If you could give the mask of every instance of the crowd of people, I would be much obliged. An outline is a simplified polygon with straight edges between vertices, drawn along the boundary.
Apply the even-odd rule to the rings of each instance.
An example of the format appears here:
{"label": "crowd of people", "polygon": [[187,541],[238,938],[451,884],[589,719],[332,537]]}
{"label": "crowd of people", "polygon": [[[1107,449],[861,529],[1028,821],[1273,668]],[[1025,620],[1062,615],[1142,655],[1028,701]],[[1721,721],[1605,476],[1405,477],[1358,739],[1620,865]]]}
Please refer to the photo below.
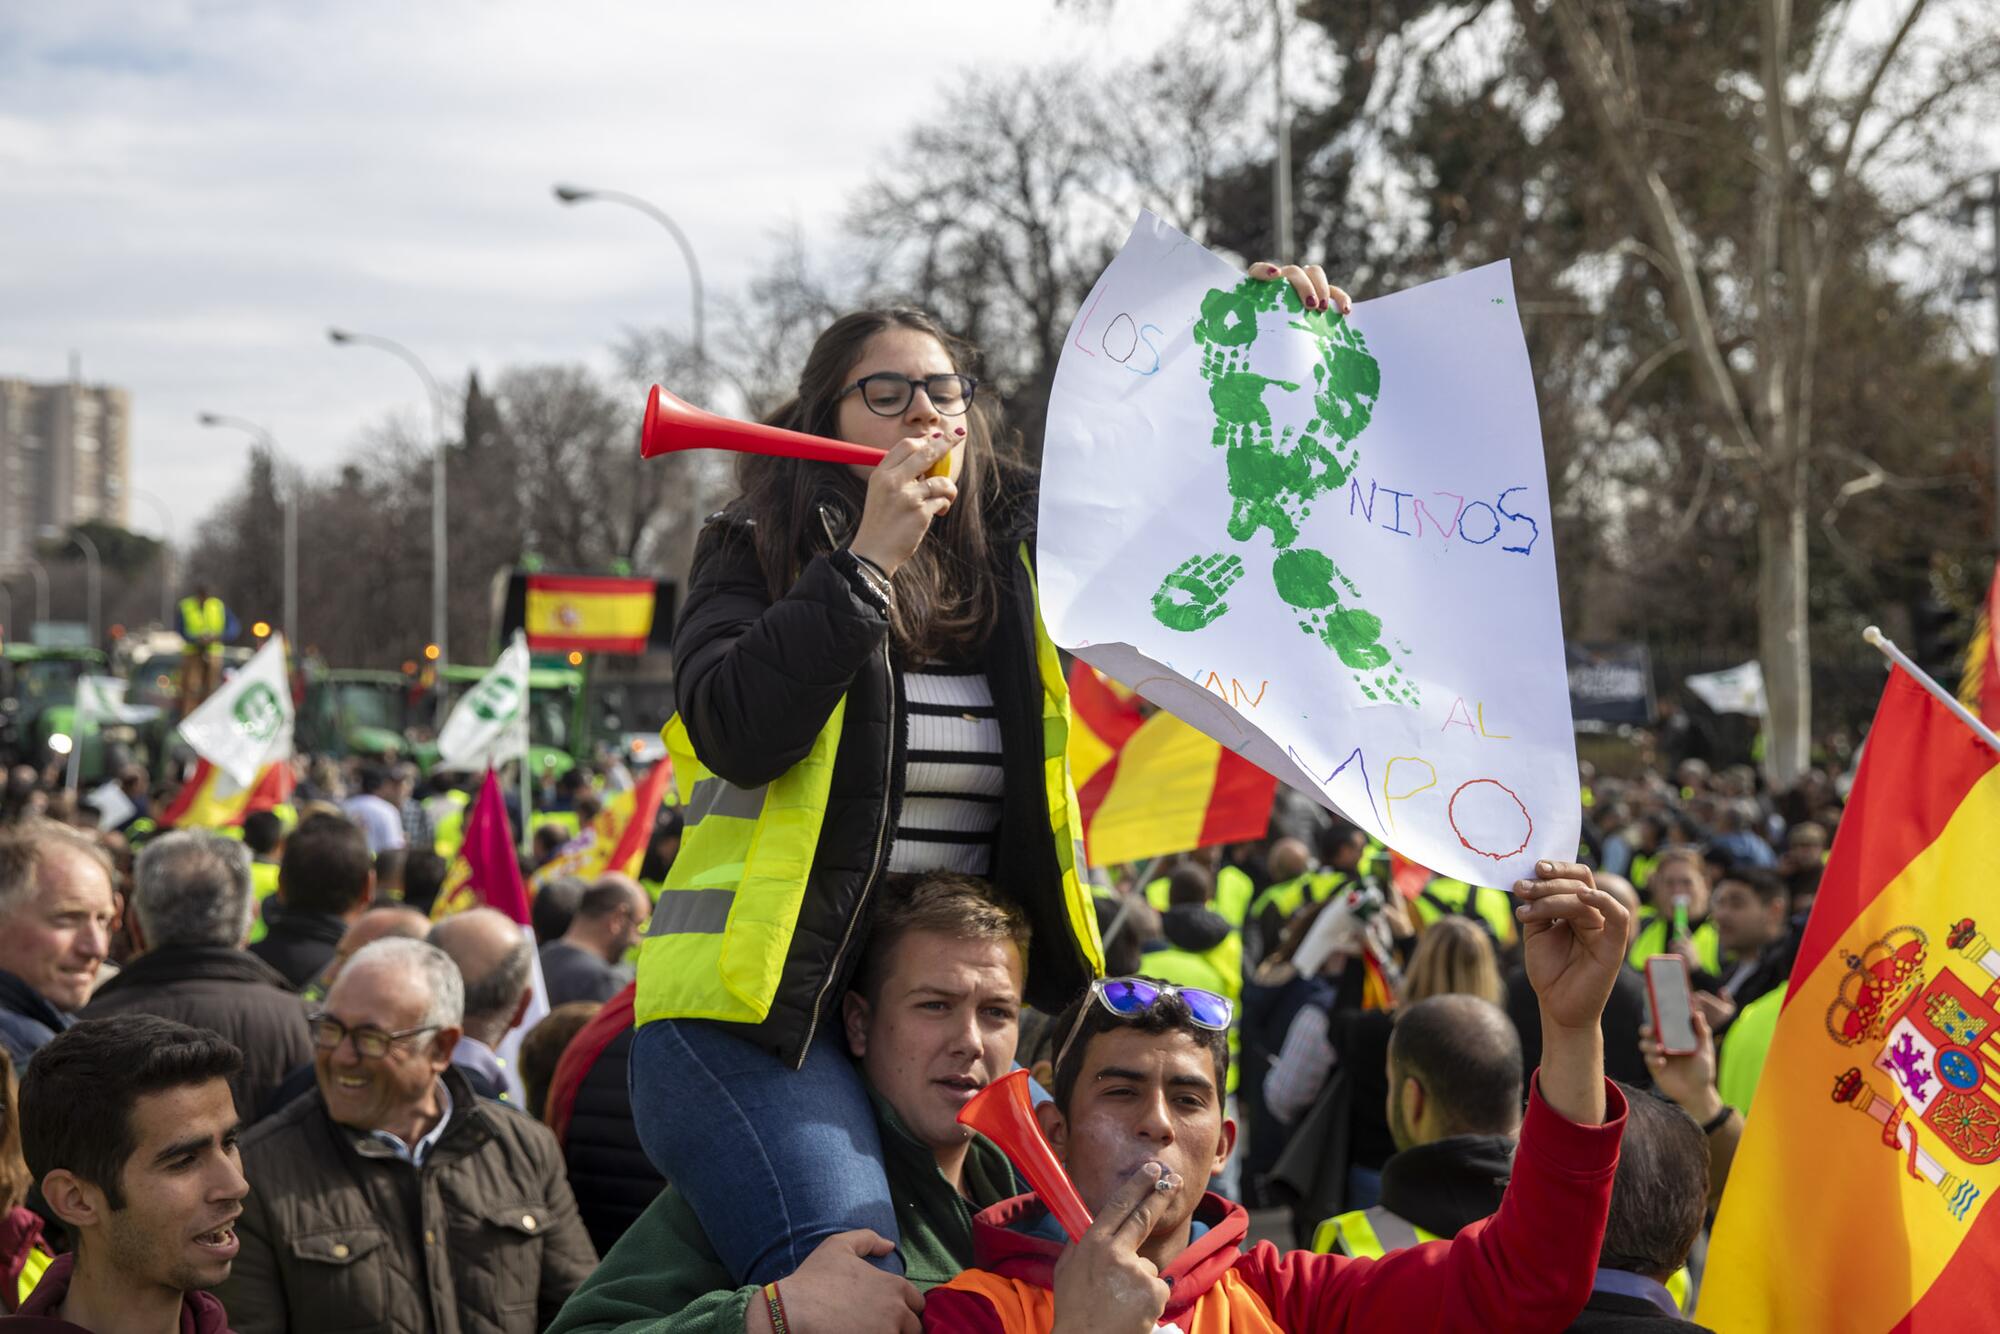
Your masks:
{"label": "crowd of people", "polygon": [[[1616,1329],[1683,1318],[1842,799],[1829,773],[1772,793],[1749,768],[1583,773],[1584,846],[1502,891],[1451,881],[1400,861],[1356,826],[1282,792],[1265,839],[1115,869],[1084,866],[1062,755],[1063,666],[1034,612],[1033,478],[998,454],[967,349],[915,311],[850,315],[823,334],[777,424],[887,449],[879,468],[746,459],[741,497],[704,531],[675,641],[678,711],[666,730],[681,804],[661,812],[637,876],[534,876],[531,936],[502,912],[439,903],[466,814],[466,795],[403,766],[301,757],[295,801],[222,830],[152,828],[170,793],[128,770],[134,813],[114,831],[32,769],[10,775],[0,813],[0,1304],[51,1329],[602,1331]],[[1088,1214],[1077,1221],[959,1113],[1016,1068],[1033,1077],[1033,1118]],[[541,823],[523,870],[547,869],[625,773],[582,765],[514,817]],[[1657,953],[1684,958],[1695,986],[1695,1050],[1667,1053],[1652,1032],[1640,965]],[[1347,306],[1318,268],[1257,267],[1318,310]]]}

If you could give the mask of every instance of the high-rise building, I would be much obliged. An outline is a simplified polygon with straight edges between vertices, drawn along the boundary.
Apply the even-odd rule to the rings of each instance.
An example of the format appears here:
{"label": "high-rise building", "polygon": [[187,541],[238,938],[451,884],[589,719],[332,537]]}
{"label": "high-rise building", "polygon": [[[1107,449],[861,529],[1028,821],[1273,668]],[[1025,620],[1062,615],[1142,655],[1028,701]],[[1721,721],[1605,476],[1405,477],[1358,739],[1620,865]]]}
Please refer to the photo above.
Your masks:
{"label": "high-rise building", "polygon": [[64,529],[93,520],[125,527],[128,521],[130,453],[130,394],[121,387],[83,384],[75,374],[67,383],[40,383],[0,378],[0,569],[31,555],[39,530],[51,526]]}

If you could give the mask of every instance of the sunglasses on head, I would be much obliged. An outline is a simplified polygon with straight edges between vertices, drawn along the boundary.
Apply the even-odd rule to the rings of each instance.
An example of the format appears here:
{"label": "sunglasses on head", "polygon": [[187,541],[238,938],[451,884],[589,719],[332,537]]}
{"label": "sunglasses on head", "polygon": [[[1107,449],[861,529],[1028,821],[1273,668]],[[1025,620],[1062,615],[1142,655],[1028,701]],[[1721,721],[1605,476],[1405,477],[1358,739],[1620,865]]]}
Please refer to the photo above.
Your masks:
{"label": "sunglasses on head", "polygon": [[[1092,981],[1090,991],[1096,1001],[1112,1014],[1122,1018],[1136,1018],[1146,1013],[1163,997],[1178,997],[1186,1007],[1194,1025],[1210,1031],[1227,1032],[1233,1020],[1234,1004],[1228,998],[1210,991],[1129,976]],[[1089,1008],[1087,1003],[1081,1007],[1056,1055],[1051,1071],[1059,1071],[1070,1047],[1083,1026]]]}

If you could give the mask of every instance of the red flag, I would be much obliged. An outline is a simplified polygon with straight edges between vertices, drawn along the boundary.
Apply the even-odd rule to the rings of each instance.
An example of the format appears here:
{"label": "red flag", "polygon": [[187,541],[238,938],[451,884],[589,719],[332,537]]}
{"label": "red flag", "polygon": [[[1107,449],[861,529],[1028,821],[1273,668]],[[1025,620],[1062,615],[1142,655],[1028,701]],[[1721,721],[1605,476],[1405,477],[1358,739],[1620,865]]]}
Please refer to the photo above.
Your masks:
{"label": "red flag", "polygon": [[513,836],[497,777],[490,767],[465,823],[463,843],[433,907],[433,919],[482,905],[502,912],[523,926],[530,925],[529,899],[515,853]]}

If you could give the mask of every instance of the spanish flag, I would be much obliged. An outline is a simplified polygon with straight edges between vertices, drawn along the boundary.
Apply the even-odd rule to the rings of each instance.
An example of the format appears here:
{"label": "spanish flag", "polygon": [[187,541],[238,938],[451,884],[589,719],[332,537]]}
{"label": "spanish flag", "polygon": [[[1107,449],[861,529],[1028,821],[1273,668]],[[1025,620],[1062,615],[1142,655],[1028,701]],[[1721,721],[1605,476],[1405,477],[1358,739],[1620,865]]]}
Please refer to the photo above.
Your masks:
{"label": "spanish flag", "polygon": [[590,879],[613,872],[636,878],[645,857],[657,818],[672,783],[672,761],[661,758],[635,786],[610,796],[590,825],[562,847],[554,858],[533,873],[532,881],[537,887],[556,877],[571,876]]}
{"label": "spanish flag", "polygon": [[1993,580],[1977,616],[1973,635],[1968,646],[1958,693],[1960,702],[1992,729],[2000,730],[2000,561],[1997,561]]}
{"label": "spanish flag", "polygon": [[582,651],[637,655],[645,652],[655,613],[656,584],[650,579],[589,576],[530,575],[526,581],[524,626],[531,649],[540,652]]}
{"label": "spanish flag", "polygon": [[296,782],[288,759],[268,763],[252,786],[240,787],[206,759],[200,759],[195,770],[157,821],[161,827],[188,828],[226,828],[240,825],[247,814],[289,802]]}
{"label": "spanish flag", "polygon": [[1902,669],[1892,670],[1822,881],[1721,1206],[1696,1319],[1719,1330],[2000,1331],[2000,1122],[2000,948],[1992,942],[2000,851],[2000,755]]}
{"label": "spanish flag", "polygon": [[1266,833],[1277,780],[1189,725],[1162,711],[1149,712],[1139,697],[1078,660],[1069,676],[1073,721],[1068,756],[1084,825],[1087,858],[1099,866],[1146,859],[1220,843],[1261,839]]}

